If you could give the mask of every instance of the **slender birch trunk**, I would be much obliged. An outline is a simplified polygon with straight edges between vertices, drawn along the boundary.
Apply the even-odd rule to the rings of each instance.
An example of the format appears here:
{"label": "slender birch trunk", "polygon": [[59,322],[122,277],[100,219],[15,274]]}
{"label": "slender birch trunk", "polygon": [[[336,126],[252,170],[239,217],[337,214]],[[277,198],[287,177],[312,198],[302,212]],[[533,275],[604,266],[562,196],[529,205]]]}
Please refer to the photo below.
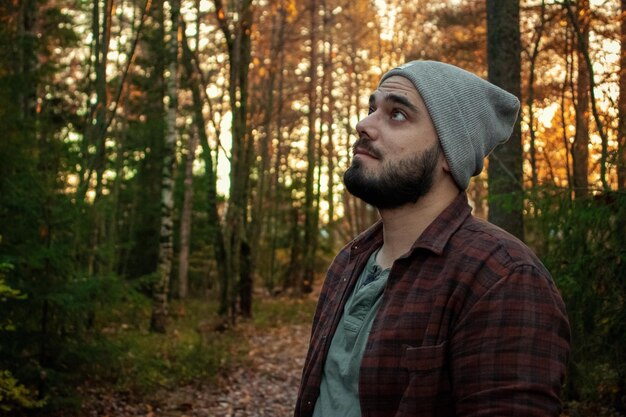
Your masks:
{"label": "slender birch trunk", "polygon": [[177,85],[178,28],[179,10],[179,0],[170,0],[170,15],[171,27],[166,40],[168,46],[169,64],[165,73],[167,96],[167,108],[165,122],[166,129],[165,136],[161,199],[161,222],[159,252],[157,272],[158,276],[153,291],[153,303],[150,330],[156,332],[165,333],[168,315],[168,297],[173,255],[173,245],[174,171],[176,144]]}

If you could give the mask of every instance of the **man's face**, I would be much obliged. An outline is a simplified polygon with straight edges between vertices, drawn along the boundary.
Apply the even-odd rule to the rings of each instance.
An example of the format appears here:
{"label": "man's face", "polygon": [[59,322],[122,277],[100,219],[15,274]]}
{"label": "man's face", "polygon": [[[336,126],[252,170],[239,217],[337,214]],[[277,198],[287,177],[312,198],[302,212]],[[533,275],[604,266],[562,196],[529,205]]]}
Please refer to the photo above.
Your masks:
{"label": "man's face", "polygon": [[351,166],[344,175],[344,183],[351,194],[380,209],[391,209],[415,202],[430,191],[439,163],[443,161],[436,131],[422,98],[409,80],[399,76],[391,76],[371,96],[368,116],[359,122],[356,127],[359,137],[353,146],[353,158]]}

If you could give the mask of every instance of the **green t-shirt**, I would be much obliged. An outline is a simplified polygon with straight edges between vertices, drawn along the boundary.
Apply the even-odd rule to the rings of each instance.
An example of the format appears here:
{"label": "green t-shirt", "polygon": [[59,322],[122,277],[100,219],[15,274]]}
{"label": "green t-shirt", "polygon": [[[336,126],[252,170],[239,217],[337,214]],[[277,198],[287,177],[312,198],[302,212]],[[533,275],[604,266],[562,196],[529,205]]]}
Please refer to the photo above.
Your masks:
{"label": "green t-shirt", "polygon": [[378,309],[389,273],[389,269],[383,270],[375,262],[378,249],[370,257],[356,284],[355,288],[346,303],[343,314],[333,337],[325,363],[320,388],[320,394],[316,402],[313,417],[361,417],[358,391],[359,369],[371,327]]}

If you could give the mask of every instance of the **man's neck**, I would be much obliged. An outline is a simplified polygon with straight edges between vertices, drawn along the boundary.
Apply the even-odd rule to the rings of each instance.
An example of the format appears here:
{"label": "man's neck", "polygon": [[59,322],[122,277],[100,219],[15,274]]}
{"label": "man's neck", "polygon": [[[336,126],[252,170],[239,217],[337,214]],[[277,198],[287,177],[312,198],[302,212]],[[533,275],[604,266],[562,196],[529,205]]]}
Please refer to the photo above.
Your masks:
{"label": "man's neck", "polygon": [[452,189],[446,189],[442,192],[431,192],[420,198],[415,204],[408,204],[398,208],[379,210],[383,225],[383,233],[384,243],[377,257],[377,263],[384,268],[390,267],[396,259],[407,253],[424,231],[455,198],[460,191],[456,187]]}

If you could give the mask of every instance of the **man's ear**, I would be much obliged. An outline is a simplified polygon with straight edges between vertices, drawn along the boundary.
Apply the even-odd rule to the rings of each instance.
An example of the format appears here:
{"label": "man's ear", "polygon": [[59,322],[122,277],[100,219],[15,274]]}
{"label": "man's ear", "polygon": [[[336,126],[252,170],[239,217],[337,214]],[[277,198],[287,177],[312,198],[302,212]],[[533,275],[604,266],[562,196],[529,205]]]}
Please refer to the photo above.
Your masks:
{"label": "man's ear", "polygon": [[451,174],[451,170],[450,168],[447,160],[444,153],[443,154],[443,150],[441,150],[440,154],[441,162],[442,160],[442,165],[441,165],[445,173],[450,174]]}

